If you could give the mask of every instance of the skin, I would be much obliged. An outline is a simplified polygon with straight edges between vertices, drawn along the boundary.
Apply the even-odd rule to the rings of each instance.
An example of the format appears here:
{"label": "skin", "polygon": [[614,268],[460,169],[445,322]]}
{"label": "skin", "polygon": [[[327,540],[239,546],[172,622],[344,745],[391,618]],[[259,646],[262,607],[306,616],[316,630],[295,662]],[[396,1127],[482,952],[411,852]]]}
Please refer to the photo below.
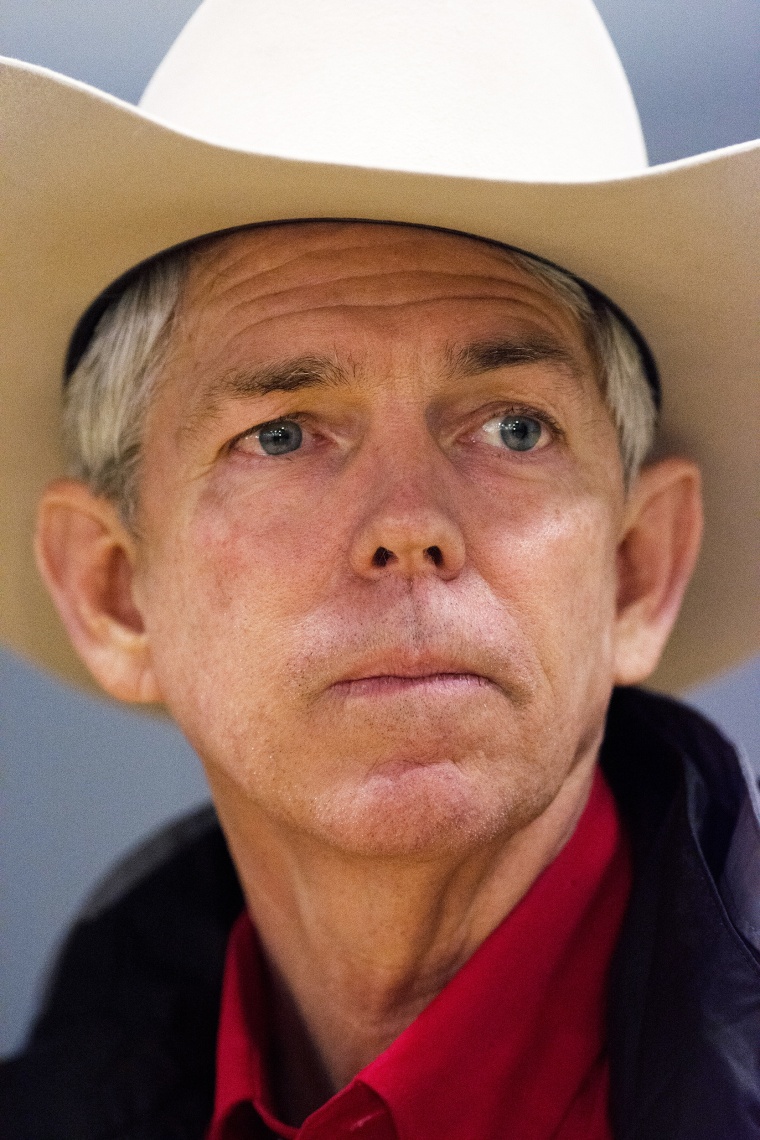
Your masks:
{"label": "skin", "polygon": [[[206,247],[192,265],[166,363],[147,420],[137,528],[126,531],[113,507],[70,479],[51,485],[41,506],[37,548],[41,568],[78,650],[106,691],[124,700],[163,700],[201,756],[266,956],[278,1007],[276,1099],[283,1117],[295,1124],[381,1052],[417,1015],[520,899],[570,836],[588,796],[612,685],[642,681],[656,665],[696,558],[701,526],[698,472],[684,459],[654,463],[625,493],[617,441],[582,331],[545,289],[512,265],[503,251],[473,239],[414,228],[312,222],[239,233]],[[262,449],[256,425],[297,417],[304,444],[291,454],[270,457]],[[498,424],[511,414],[539,423],[539,443],[525,452],[504,446]],[[531,347],[533,358],[503,352],[503,344]]]}

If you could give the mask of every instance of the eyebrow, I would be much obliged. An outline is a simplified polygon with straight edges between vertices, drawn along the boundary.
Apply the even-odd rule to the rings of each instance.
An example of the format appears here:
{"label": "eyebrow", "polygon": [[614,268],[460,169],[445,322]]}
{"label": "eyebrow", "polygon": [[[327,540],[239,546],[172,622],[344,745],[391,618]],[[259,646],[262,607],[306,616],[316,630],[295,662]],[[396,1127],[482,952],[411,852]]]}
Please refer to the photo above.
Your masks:
{"label": "eyebrow", "polygon": [[581,363],[575,354],[555,340],[544,335],[520,338],[501,338],[471,343],[457,350],[450,347],[447,351],[448,366],[454,375],[477,376],[502,368],[538,363],[553,363],[570,372],[573,377],[579,377],[582,372]]}
{"label": "eyebrow", "polygon": [[[315,387],[346,387],[356,378],[356,367],[347,370],[327,358],[306,355],[253,368],[233,369],[215,378],[202,388],[180,429],[181,436],[191,434],[207,419],[214,416],[227,399],[252,399],[276,392],[291,393]],[[554,363],[577,378],[581,373],[581,366],[576,356],[558,342],[544,335],[515,338],[500,338],[473,342],[459,348],[445,347],[447,370],[452,378],[482,375],[503,368],[538,363]]]}
{"label": "eyebrow", "polygon": [[333,362],[321,357],[304,356],[256,368],[233,370],[214,381],[204,390],[203,397],[204,403],[217,401],[230,396],[240,398],[261,396],[274,392],[292,392],[319,385],[334,386],[348,383],[348,374]]}
{"label": "eyebrow", "polygon": [[328,359],[315,356],[303,356],[253,368],[233,369],[215,378],[203,387],[182,425],[181,434],[190,434],[206,419],[214,416],[220,407],[229,399],[251,399],[275,392],[290,393],[318,386],[331,387],[346,386],[350,381],[349,373]]}

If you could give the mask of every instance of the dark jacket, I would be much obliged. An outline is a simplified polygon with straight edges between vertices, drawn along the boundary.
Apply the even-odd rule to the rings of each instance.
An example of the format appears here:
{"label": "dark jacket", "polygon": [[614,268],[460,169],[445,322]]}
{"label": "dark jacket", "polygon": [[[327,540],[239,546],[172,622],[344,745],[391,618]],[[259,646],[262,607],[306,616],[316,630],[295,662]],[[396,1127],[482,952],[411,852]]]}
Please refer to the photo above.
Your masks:
{"label": "dark jacket", "polygon": [[[633,690],[620,690],[613,696],[601,761],[631,835],[635,880],[613,970],[609,1010],[612,1115],[616,1140],[760,1140],[760,832],[757,781],[751,786],[732,747],[702,717],[674,702]],[[224,951],[229,928],[242,906],[241,890],[213,814],[208,809],[169,829],[122,868],[94,900],[69,937],[43,1009],[24,1053],[0,1069],[0,1136],[8,1140],[201,1140],[210,1117],[214,1082],[214,1053]]]}

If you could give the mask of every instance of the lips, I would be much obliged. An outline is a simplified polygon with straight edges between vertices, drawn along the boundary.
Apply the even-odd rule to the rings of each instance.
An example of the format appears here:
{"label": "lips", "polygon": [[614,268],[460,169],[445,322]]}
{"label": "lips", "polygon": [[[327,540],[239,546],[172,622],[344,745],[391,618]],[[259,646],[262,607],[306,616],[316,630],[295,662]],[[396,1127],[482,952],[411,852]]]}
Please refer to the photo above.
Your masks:
{"label": "lips", "polygon": [[413,658],[402,655],[394,654],[364,662],[334,682],[330,688],[348,695],[390,695],[398,693],[429,692],[436,690],[453,694],[477,687],[495,685],[493,679],[478,670],[472,663],[427,655]]}

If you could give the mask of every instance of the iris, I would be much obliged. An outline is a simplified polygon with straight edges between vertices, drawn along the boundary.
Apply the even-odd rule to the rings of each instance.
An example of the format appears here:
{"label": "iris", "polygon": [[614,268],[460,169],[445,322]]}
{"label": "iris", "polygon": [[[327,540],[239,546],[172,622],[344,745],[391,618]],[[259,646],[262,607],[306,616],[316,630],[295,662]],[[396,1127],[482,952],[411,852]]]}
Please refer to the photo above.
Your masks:
{"label": "iris", "polygon": [[258,441],[263,451],[270,455],[280,455],[295,451],[301,446],[303,435],[301,427],[297,422],[289,420],[278,420],[262,426],[258,431]]}
{"label": "iris", "polygon": [[542,424],[537,420],[531,417],[522,415],[505,418],[500,425],[500,436],[505,446],[511,450],[518,451],[526,451],[532,449],[540,441],[542,430]]}

